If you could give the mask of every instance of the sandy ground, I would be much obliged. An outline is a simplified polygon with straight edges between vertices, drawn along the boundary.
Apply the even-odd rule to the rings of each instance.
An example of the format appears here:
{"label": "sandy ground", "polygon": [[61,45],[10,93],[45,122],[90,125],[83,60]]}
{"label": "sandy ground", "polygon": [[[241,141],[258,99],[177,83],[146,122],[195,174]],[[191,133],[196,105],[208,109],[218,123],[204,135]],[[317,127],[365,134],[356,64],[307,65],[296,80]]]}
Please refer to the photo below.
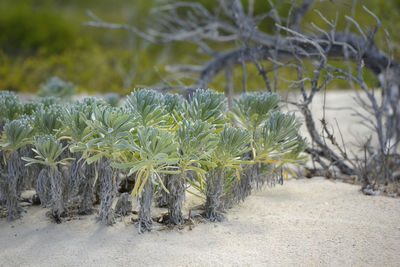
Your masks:
{"label": "sandy ground", "polygon": [[[155,231],[139,235],[134,225],[126,218],[109,228],[96,223],[94,215],[81,217],[58,225],[53,223],[45,216],[46,210],[39,207],[29,207],[24,217],[14,222],[8,222],[4,219],[0,219],[0,266],[196,266],[327,266],[400,266],[400,199],[378,196],[366,196],[360,193],[359,186],[332,181],[321,178],[290,180],[282,186],[267,188],[254,194],[244,203],[228,211],[226,220],[221,223],[204,223],[196,225],[193,229]],[[361,127],[348,108],[355,106],[351,92],[329,92],[327,104],[327,118],[338,134],[335,119],[339,121],[346,143],[352,145],[366,137],[366,128]],[[312,107],[316,120],[323,118],[322,94]],[[193,206],[197,204],[195,199],[189,198],[185,206]],[[329,107],[340,107],[339,111]]]}
{"label": "sandy ground", "polygon": [[87,216],[58,225],[51,222],[45,217],[46,210],[38,207],[31,207],[22,219],[11,223],[0,220],[0,266],[152,266],[156,265],[171,266],[243,266],[380,266],[399,266],[400,258],[400,199],[377,196],[373,197],[361,194],[358,186],[328,180],[321,178],[315,178],[311,180],[291,180],[283,185],[260,191],[251,196],[246,202],[230,210],[225,221],[221,223],[205,223],[196,225],[193,229],[155,231],[139,235],[134,225],[123,220],[111,227],[106,227],[96,223],[94,216]]}
{"label": "sandy ground", "polygon": [[[356,148],[361,147],[364,142],[371,136],[371,130],[361,123],[362,118],[355,113],[355,110],[366,116],[371,118],[371,115],[362,108],[355,99],[357,95],[351,90],[342,90],[338,91],[329,91],[325,98],[324,93],[316,94],[313,101],[310,105],[310,110],[312,111],[316,127],[318,133],[322,133],[322,126],[321,121],[324,117],[328,125],[328,129],[333,133],[336,139],[341,146],[345,144],[346,147]],[[288,98],[283,97],[284,101],[286,98],[290,101],[298,101],[302,95],[291,93]],[[285,109],[296,113],[301,121],[302,115],[298,113],[296,108],[289,104]],[[303,124],[301,131],[304,136],[308,136],[308,132]],[[365,95],[360,92],[362,99],[366,100]],[[373,134],[371,139],[376,142],[376,138]],[[379,93],[376,93],[378,99],[380,100]],[[325,141],[330,145],[329,139]]]}

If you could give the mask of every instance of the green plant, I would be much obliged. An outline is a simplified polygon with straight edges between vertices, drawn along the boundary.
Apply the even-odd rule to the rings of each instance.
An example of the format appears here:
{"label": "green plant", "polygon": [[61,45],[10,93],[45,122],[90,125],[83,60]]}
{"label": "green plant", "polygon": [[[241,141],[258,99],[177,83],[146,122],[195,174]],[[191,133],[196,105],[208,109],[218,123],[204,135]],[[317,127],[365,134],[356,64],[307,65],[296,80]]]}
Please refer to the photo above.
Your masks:
{"label": "green plant", "polygon": [[108,104],[113,107],[118,107],[120,103],[121,99],[119,95],[116,93],[109,93],[104,96],[104,101]]}
{"label": "green plant", "polygon": [[183,112],[183,108],[185,100],[182,96],[183,95],[168,93],[163,96],[163,100],[162,104],[164,105],[165,109],[166,112],[172,115],[176,113],[178,113],[178,114]]}
{"label": "green plant", "polygon": [[208,122],[213,125],[217,128],[222,128],[226,120],[225,117],[226,106],[224,100],[224,96],[222,93],[218,93],[211,90],[205,90],[197,89],[190,97],[189,101],[184,102],[184,107],[185,117],[190,120],[194,121],[199,120]]}
{"label": "green plant", "polygon": [[168,93],[163,96],[163,102],[162,104],[164,108],[164,112],[167,116],[167,118],[165,124],[173,130],[177,127],[178,123],[183,120],[184,114],[184,105],[186,101],[181,95],[177,94],[174,94]]}
{"label": "green plant", "polygon": [[70,101],[73,95],[77,92],[77,88],[73,83],[64,81],[57,77],[50,77],[46,82],[46,83],[40,85],[40,89],[37,94],[40,96],[55,97],[59,98],[63,101]]}
{"label": "green plant", "polygon": [[1,146],[2,150],[7,150],[11,152],[16,151],[21,148],[30,143],[31,143],[32,139],[31,138],[34,132],[32,128],[29,124],[27,120],[23,119],[18,120],[14,120],[6,123],[4,127],[4,136],[1,141]]}
{"label": "green plant", "polygon": [[93,107],[93,112],[90,119],[85,119],[89,129],[89,134],[81,141],[71,147],[71,152],[83,152],[83,156],[87,158],[86,161],[89,164],[97,164],[102,165],[98,173],[98,178],[101,189],[100,196],[101,194],[100,212],[99,216],[101,221],[107,224],[113,224],[115,219],[112,205],[115,198],[118,184],[118,173],[110,164],[123,160],[124,140],[129,136],[129,132],[133,129],[134,124],[132,115],[126,113],[123,109],[94,104]]}
{"label": "green plant", "polygon": [[34,158],[22,157],[22,160],[26,161],[28,166],[32,164],[40,164],[45,166],[40,173],[38,177],[36,189],[42,205],[51,207],[51,215],[58,223],[61,222],[61,217],[65,209],[65,203],[64,199],[65,195],[65,181],[61,173],[58,169],[59,165],[68,165],[72,158],[60,158],[60,156],[67,147],[63,147],[60,141],[53,135],[44,135],[35,138],[35,147],[33,150],[36,155]]}
{"label": "green plant", "polygon": [[151,206],[153,199],[154,189],[154,185],[161,186],[168,192],[160,176],[161,173],[180,173],[176,170],[171,170],[178,161],[177,154],[177,145],[172,134],[156,128],[146,127],[139,127],[136,135],[130,135],[128,139],[124,144],[125,151],[131,155],[131,160],[126,163],[113,163],[115,167],[124,169],[129,168],[129,175],[136,173],[136,179],[134,188],[132,194],[140,197],[139,227],[139,231],[151,230],[153,222],[151,216]]}
{"label": "green plant", "polygon": [[[187,192],[205,199],[205,217],[212,221],[222,219],[221,212],[247,197],[258,183],[275,181],[275,174],[282,172],[287,176],[291,171],[290,164],[301,164],[304,158],[301,154],[307,143],[298,133],[300,125],[293,114],[285,114],[279,111],[279,98],[272,94],[248,94],[238,99],[230,116],[231,124],[226,123],[226,105],[220,94],[209,91],[196,91],[188,102],[180,96],[168,94],[164,96],[152,90],[136,90],[128,97],[124,107],[112,107],[102,100],[87,98],[72,104],[59,103],[55,97],[36,100],[22,106],[24,111],[14,113],[14,120],[7,122],[0,143],[2,156],[7,159],[8,169],[0,163],[3,170],[0,180],[0,199],[8,194],[12,196],[9,201],[13,217],[19,215],[18,198],[22,182],[31,176],[42,204],[51,207],[51,215],[59,223],[67,211],[78,209],[81,214],[91,213],[95,196],[100,199],[99,218],[106,224],[115,223],[115,214],[123,216],[131,210],[130,195],[120,193],[128,192],[140,199],[139,232],[152,229],[151,207],[156,193],[162,194],[167,203],[170,224],[180,225],[184,223],[182,208],[184,197]],[[26,175],[31,166],[45,166]],[[2,97],[16,100],[15,96],[5,92]],[[15,170],[13,175],[18,178],[13,180],[6,178]],[[25,169],[20,157],[27,162]],[[128,184],[125,188],[121,185],[121,181]],[[61,170],[69,172],[61,176]]]}
{"label": "green plant", "polygon": [[53,96],[47,96],[43,97],[39,97],[35,99],[35,102],[37,102],[43,105],[44,108],[50,108],[51,106],[55,106],[59,104],[61,104],[60,98]]}
{"label": "green plant", "polygon": [[43,107],[43,104],[40,102],[36,100],[34,101],[25,102],[23,105],[23,113],[27,115],[32,116],[37,112]]}
{"label": "green plant", "polygon": [[63,116],[61,122],[62,126],[62,130],[60,134],[70,139],[74,143],[78,143],[84,140],[84,139],[90,132],[87,122],[88,119],[90,119],[91,112],[87,109],[91,108],[83,103],[79,103],[75,104],[69,104],[63,107],[62,112]]}
{"label": "green plant", "polygon": [[2,131],[5,122],[9,120],[10,121],[18,118],[18,117],[23,111],[23,107],[20,102],[18,98],[14,93],[7,91],[1,91],[0,96],[0,131]]}
{"label": "green plant", "polygon": [[[89,165],[87,163],[83,158],[83,152],[76,152],[72,155],[75,159],[70,163],[68,179],[67,183],[69,188],[69,198],[78,197],[80,201],[79,206],[79,214],[87,214],[91,213],[93,204],[94,184],[95,177],[96,175],[95,164]],[[66,105],[63,109],[63,117],[62,122],[63,126],[62,133],[63,138],[70,140],[70,145],[75,145],[80,142],[84,142],[90,131],[87,121],[91,116],[93,108],[88,100],[74,104]]]}
{"label": "green plant", "polygon": [[[184,119],[179,125],[179,127],[176,133],[176,141],[178,144],[178,150],[179,150],[177,166],[179,167],[180,173],[178,174],[171,174],[167,180],[167,187],[170,193],[168,198],[169,218],[169,222],[173,224],[179,225],[183,223],[182,210],[181,212],[185,191],[186,183],[187,181],[200,192],[202,189],[202,182],[207,172],[203,167],[210,167],[215,165],[210,161],[212,149],[216,146],[218,140],[214,134],[215,128],[208,123],[199,120],[192,122]],[[189,171],[200,178],[198,180],[199,184],[188,179],[186,175]]]}
{"label": "green plant", "polygon": [[263,126],[253,146],[253,150],[255,162],[260,163],[278,163],[276,168],[280,168],[286,164],[285,174],[287,177],[288,170],[293,173],[288,164],[298,164],[304,162],[305,158],[299,154],[306,148],[307,144],[306,139],[299,136],[299,131],[301,124],[296,119],[295,114],[284,114],[279,111],[272,113],[270,118]]}
{"label": "green plant", "polygon": [[6,163],[6,167],[7,173],[2,173],[1,178],[1,195],[5,198],[9,221],[20,217],[21,209],[18,204],[18,200],[20,196],[24,183],[24,165],[21,160],[20,149],[32,142],[32,138],[33,130],[26,120],[14,120],[10,122],[6,122],[4,129],[4,133],[1,139],[0,143],[3,159]]}
{"label": "green plant", "polygon": [[63,159],[59,159],[59,157],[62,153],[68,147],[63,147],[60,141],[53,135],[44,135],[35,138],[35,147],[33,150],[36,154],[35,158],[29,158],[23,157],[23,160],[28,161],[27,165],[36,164],[40,164],[48,166],[55,169],[58,165],[69,165],[70,158]]}
{"label": "green plant", "polygon": [[251,158],[252,164],[244,167],[242,179],[237,185],[232,192],[238,199],[243,201],[251,192],[254,188],[258,188],[266,182],[270,185],[283,182],[282,174],[288,178],[289,172],[296,177],[295,173],[291,169],[290,165],[298,165],[304,162],[307,157],[299,155],[307,145],[306,139],[299,136],[299,129],[301,124],[296,119],[294,114],[285,114],[279,111],[274,111],[255,133],[251,143],[251,155],[246,157]]}
{"label": "green plant", "polygon": [[137,125],[145,127],[158,126],[164,123],[166,119],[166,115],[163,109],[162,103],[163,99],[161,94],[153,90],[135,90],[132,94],[127,97],[125,106],[127,111],[133,115],[135,119]]}
{"label": "green plant", "polygon": [[3,34],[0,37],[0,47],[9,53],[14,54],[47,53],[49,54],[61,52],[71,47],[71,44],[75,44],[74,33],[74,27],[72,27],[63,19],[58,15],[47,10],[33,8],[26,5],[17,5],[17,8],[6,8],[7,12],[2,11],[0,18],[0,30]]}
{"label": "green plant", "polygon": [[236,178],[240,180],[240,170],[242,169],[241,164],[247,164],[248,162],[242,160],[241,158],[245,152],[249,151],[248,143],[250,143],[251,133],[225,125],[222,132],[220,133],[218,142],[214,150],[213,149],[212,161],[216,166],[210,169],[207,175],[207,183],[205,212],[206,218],[212,221],[220,220],[221,218],[219,211],[223,210],[224,206],[222,200],[227,189],[233,182],[232,177],[227,175],[230,170],[234,170],[236,174]]}
{"label": "green plant", "polygon": [[[251,192],[254,187],[259,188],[259,183],[263,184],[266,180],[271,184],[275,184],[274,173],[284,165],[288,166],[284,170],[287,177],[287,170],[291,170],[286,162],[293,160],[294,163],[298,157],[293,154],[289,156],[292,146],[300,145],[300,148],[305,149],[300,143],[305,143],[298,138],[298,132],[300,125],[295,119],[294,115],[288,115],[284,114],[279,111],[279,103],[280,99],[278,95],[271,93],[261,93],[246,93],[235,99],[232,111],[229,116],[233,124],[252,133],[251,143],[249,144],[252,149],[244,158],[254,163],[244,166],[243,179],[236,182],[233,194],[240,200],[244,200]],[[282,152],[287,153],[284,158]]]}
{"label": "green plant", "polygon": [[[184,114],[183,113],[183,105],[185,100],[180,94],[174,94],[168,93],[163,95],[162,99],[161,104],[163,108],[164,117],[164,121],[157,127],[162,127],[169,130],[169,132],[174,133],[178,128],[180,123],[183,119]],[[166,192],[162,187],[157,187],[157,193],[155,201],[157,207],[169,207],[169,199],[171,195]],[[176,176],[172,174],[162,174],[161,176],[164,184],[167,185],[171,177]]]}
{"label": "green plant", "polygon": [[61,118],[62,118],[62,114],[60,106],[56,105],[52,105],[48,107],[43,106],[38,110],[36,112],[33,116],[32,121],[33,126],[37,134],[42,135],[50,135],[54,134],[54,135],[58,136],[62,127]]}
{"label": "green plant", "polygon": [[123,139],[127,137],[130,131],[134,126],[134,117],[123,110],[119,108],[114,108],[107,106],[99,106],[95,105],[93,109],[92,118],[85,120],[90,129],[89,133],[82,142],[79,142],[76,146],[71,149],[71,151],[83,151],[88,155],[87,162],[90,164],[97,161],[102,157],[109,158],[113,161],[116,161],[120,156],[120,147],[119,145]]}
{"label": "green plant", "polygon": [[258,130],[263,123],[268,119],[271,113],[279,108],[279,104],[280,98],[277,94],[269,93],[257,92],[259,93],[247,93],[240,95],[240,97],[234,100],[234,104],[230,116],[234,124],[241,128],[245,129],[254,133]]}

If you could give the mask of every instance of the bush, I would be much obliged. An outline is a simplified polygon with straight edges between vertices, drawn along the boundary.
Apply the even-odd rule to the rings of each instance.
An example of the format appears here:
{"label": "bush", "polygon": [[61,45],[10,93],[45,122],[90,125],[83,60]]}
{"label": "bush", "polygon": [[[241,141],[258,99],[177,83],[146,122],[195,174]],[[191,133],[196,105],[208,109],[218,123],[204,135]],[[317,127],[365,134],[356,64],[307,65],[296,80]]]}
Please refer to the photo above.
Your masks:
{"label": "bush", "polygon": [[71,25],[55,13],[44,10],[39,10],[26,6],[18,6],[18,7],[1,11],[0,14],[0,43],[0,48],[10,54],[23,54],[27,55],[32,54],[44,54],[48,55],[62,52],[73,47],[77,44],[76,31]]}
{"label": "bush", "polygon": [[[73,209],[85,214],[92,212],[94,195],[100,199],[99,219],[106,224],[113,224],[117,215],[130,213],[129,199],[118,192],[121,182],[132,178],[132,187],[124,189],[140,199],[139,231],[152,230],[151,207],[155,193],[163,189],[166,193],[170,224],[183,225],[182,205],[187,187],[192,186],[187,191],[205,200],[205,217],[212,221],[223,219],[221,212],[247,197],[256,187],[257,181],[264,181],[278,169],[286,173],[291,170],[288,164],[301,164],[304,159],[300,154],[304,150],[305,140],[298,135],[300,124],[293,115],[279,112],[279,99],[276,95],[261,93],[243,95],[236,101],[234,115],[229,115],[223,95],[209,90],[196,90],[189,102],[179,96],[167,95],[151,90],[136,90],[126,99],[125,107],[112,107],[105,102],[90,98],[71,104],[62,104],[53,98],[39,99],[23,106],[16,117],[24,118],[7,121],[1,143],[1,154],[11,155],[7,162],[8,170],[2,168],[1,185],[9,191],[1,192],[2,196],[10,195],[8,209],[14,219],[19,213],[17,202],[20,190],[15,184],[22,179],[25,170],[20,157],[30,165],[43,166],[40,172],[36,170],[33,182],[42,204],[51,208],[51,215],[58,223]],[[4,92],[4,96],[17,101],[12,94]],[[246,109],[245,105],[255,104],[256,109]],[[265,104],[267,108],[259,108]]]}
{"label": "bush", "polygon": [[41,84],[40,89],[38,93],[38,96],[45,97],[54,97],[59,98],[65,101],[70,101],[73,95],[77,92],[77,88],[74,84],[70,82],[66,82],[57,77],[52,77],[47,80],[45,84]]}

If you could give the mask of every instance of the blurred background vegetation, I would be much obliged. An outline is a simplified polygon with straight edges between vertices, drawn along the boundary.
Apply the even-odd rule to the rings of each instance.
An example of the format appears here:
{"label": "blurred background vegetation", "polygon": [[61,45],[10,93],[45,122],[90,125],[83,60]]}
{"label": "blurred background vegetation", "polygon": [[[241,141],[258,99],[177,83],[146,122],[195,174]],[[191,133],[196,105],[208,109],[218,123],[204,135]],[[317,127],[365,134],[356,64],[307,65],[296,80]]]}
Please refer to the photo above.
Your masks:
{"label": "blurred background vegetation", "polygon": [[[151,10],[163,0],[27,0],[0,0],[0,89],[22,92],[36,92],[49,77],[56,76],[76,84],[80,92],[85,91],[91,93],[117,92],[122,95],[136,87],[149,86],[159,83],[166,76],[165,65],[206,62],[207,57],[199,58],[193,45],[182,43],[178,44],[158,45],[148,43],[122,30],[112,30],[87,27],[82,24],[90,19],[85,10],[89,9],[104,21],[129,24],[134,25],[140,29],[145,29],[153,26]],[[363,26],[374,26],[375,20],[361,9],[361,5],[365,5],[381,19],[393,42],[394,57],[399,60],[400,26],[400,0],[364,0],[357,3],[355,18]],[[339,30],[347,26],[343,15],[350,15],[353,0],[335,0],[333,1],[317,1],[313,8],[319,10],[327,17],[333,19],[339,13]],[[248,88],[252,89],[263,88],[263,81],[253,66],[248,65]],[[319,25],[325,25],[315,11],[310,11],[304,21],[305,30],[311,28],[308,24],[312,21]],[[386,52],[388,48],[384,32],[380,31],[376,40],[378,46]],[[266,0],[256,0],[256,12],[261,13],[270,8]],[[292,1],[287,0],[279,7],[279,13],[284,16],[288,13]],[[236,92],[241,91],[241,70],[237,69],[235,75]],[[266,19],[259,27],[268,32],[272,31],[273,21]],[[211,84],[211,88],[224,88],[224,77],[219,77]],[[199,0],[211,10],[216,0]],[[295,79],[291,73],[282,73],[284,79]],[[346,88],[346,84],[334,83],[333,88]],[[280,89],[285,89],[283,83]],[[371,82],[373,77],[369,74]]]}

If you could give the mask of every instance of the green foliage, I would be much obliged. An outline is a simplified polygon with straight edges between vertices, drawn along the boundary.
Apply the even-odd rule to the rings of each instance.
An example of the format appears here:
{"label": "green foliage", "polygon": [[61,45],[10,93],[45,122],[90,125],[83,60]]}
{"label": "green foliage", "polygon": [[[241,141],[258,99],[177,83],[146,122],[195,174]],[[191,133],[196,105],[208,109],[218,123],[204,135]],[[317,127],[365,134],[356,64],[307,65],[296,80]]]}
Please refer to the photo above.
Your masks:
{"label": "green foliage", "polygon": [[113,107],[118,107],[120,103],[121,98],[120,97],[118,94],[114,93],[109,93],[104,96],[104,101],[108,104]]}
{"label": "green foliage", "polygon": [[17,119],[18,116],[22,113],[23,109],[23,107],[18,98],[15,94],[8,91],[1,91],[0,98],[0,123],[4,123],[8,120],[12,120]]}
{"label": "green foliage", "polygon": [[94,111],[95,107],[99,107],[106,106],[107,104],[106,102],[100,99],[93,97],[87,97],[79,101],[75,102],[79,105],[83,105],[84,108],[83,109],[85,112],[84,116],[88,119],[92,118],[91,117],[91,115]]}
{"label": "green foliage", "polygon": [[213,159],[221,168],[230,167],[238,169],[240,164],[244,162],[239,160],[244,153],[250,150],[248,146],[251,138],[251,134],[247,131],[231,127],[225,125],[222,132],[220,133],[219,140],[216,147],[214,151]]}
{"label": "green foliage", "polygon": [[[131,88],[142,84],[151,86],[159,82],[159,75],[152,71],[156,65],[162,76],[166,76],[164,66],[173,62],[193,64],[193,57],[198,63],[198,58],[192,56],[198,48],[191,43],[161,44],[149,44],[137,38],[130,38],[129,33],[125,31],[113,31],[82,26],[82,23],[91,19],[82,11],[88,8],[105,21],[130,24],[144,30],[148,27],[151,8],[163,3],[156,1],[137,1],[121,0],[112,2],[104,0],[97,1],[89,0],[80,1],[30,0],[3,0],[0,4],[0,28],[4,27],[0,36],[6,46],[0,49],[0,88],[28,92],[35,92],[43,81],[52,76],[57,76],[79,85],[80,89],[99,92],[113,91],[122,94],[130,92]],[[400,25],[399,13],[396,8],[396,1],[363,0],[357,3],[355,18],[361,24],[371,28],[375,23],[374,19],[360,8],[364,4],[382,20],[382,24],[388,32],[392,40],[398,44],[400,37],[397,30]],[[338,11],[338,30],[343,32],[347,23],[344,15],[351,15],[351,3],[347,1],[315,1],[314,9],[320,10],[328,19],[334,20]],[[247,72],[247,89],[251,91],[266,87],[256,68],[251,63],[246,66]],[[304,26],[313,23],[324,29],[329,28],[319,15],[311,10],[304,17]],[[291,68],[284,68],[278,71],[280,76],[284,78],[278,81],[278,89],[285,90],[288,86],[284,79],[292,80],[297,77]],[[266,17],[257,27],[263,31],[274,33],[275,20]],[[289,13],[291,1],[274,1],[272,5],[280,3],[277,7],[278,14],[285,16]],[[263,1],[256,0],[254,14],[258,15],[269,10],[271,6]],[[388,49],[384,31],[379,31],[375,43],[384,50]],[[234,69],[234,84],[240,85],[242,78],[241,65]],[[225,88],[225,79],[223,73],[209,87]],[[210,10],[215,9],[215,0],[201,0],[200,3]],[[330,88],[348,88],[348,84],[341,81],[331,83]],[[235,49],[234,45],[224,44],[211,47],[217,49]],[[123,75],[133,68],[136,74],[129,80]],[[398,59],[399,52],[398,45],[393,45],[393,56]],[[265,62],[265,69],[274,68],[272,63]],[[235,93],[241,93],[241,86],[235,86]],[[357,33],[356,27],[352,26],[350,30]],[[194,80],[182,79],[188,84]],[[243,1],[246,10],[247,1]]]}
{"label": "green foliage", "polygon": [[37,134],[41,134],[50,135],[54,134],[57,135],[60,131],[62,125],[61,121],[62,115],[62,113],[59,105],[53,105],[47,108],[45,107],[41,107],[34,115],[32,119],[33,121],[33,126]]}
{"label": "green foliage", "polygon": [[276,154],[281,156],[286,154],[291,156],[291,159],[295,160],[299,154],[299,152],[304,150],[307,144],[305,140],[299,136],[298,132],[301,125],[296,119],[294,114],[284,114],[278,111],[273,113],[270,119],[264,126],[262,129],[261,136],[258,142],[261,146],[260,153],[265,154]]}
{"label": "green foliage", "polygon": [[53,135],[44,135],[35,138],[35,148],[31,150],[35,151],[36,156],[33,158],[26,157],[22,157],[23,160],[29,162],[25,165],[37,164],[36,163],[52,167],[56,167],[58,164],[63,165],[68,165],[71,158],[67,158],[59,159],[59,157],[62,153],[67,147],[63,147],[60,141]]}
{"label": "green foliage", "polygon": [[215,128],[208,123],[200,120],[193,122],[184,119],[179,125],[179,127],[176,133],[176,138],[179,145],[179,150],[182,158],[186,157],[191,160],[198,160],[209,157],[210,150],[214,148],[217,142],[217,138],[214,134]]}
{"label": "green foliage", "polygon": [[184,114],[184,102],[186,101],[181,95],[177,94],[174,94],[168,93],[163,96],[163,106],[165,115],[167,115],[166,118],[165,126],[170,128],[171,129],[176,129],[180,126],[177,125],[183,120]]}
{"label": "green foliage", "polygon": [[132,94],[127,97],[125,106],[127,111],[133,115],[137,124],[145,127],[156,126],[164,123],[166,115],[163,109],[162,102],[163,104],[163,99],[161,94],[153,90],[135,90]]}
{"label": "green foliage", "polygon": [[86,104],[70,104],[64,107],[63,108],[63,116],[62,123],[63,127],[62,131],[62,135],[72,138],[73,142],[78,142],[83,141],[85,137],[89,134],[89,129],[87,123],[88,117],[84,115],[88,113]]}
{"label": "green foliage", "polygon": [[33,115],[32,116],[36,115],[36,113],[40,112],[41,109],[47,110],[52,107],[54,106],[54,107],[60,104],[61,103],[59,98],[53,96],[49,97],[39,97],[34,100],[23,103],[23,114],[29,115],[29,116]]}
{"label": "green foliage", "polygon": [[[199,120],[192,122],[185,119],[179,124],[179,127],[176,133],[176,139],[179,146],[179,160],[178,165],[182,174],[189,171],[193,172],[197,179],[197,181],[193,181],[187,178],[187,180],[191,185],[194,188],[201,194],[205,194],[205,176],[207,173],[206,169],[217,165],[212,160],[212,154],[218,142],[218,138],[215,132],[215,128],[208,123]],[[196,196],[203,197],[192,191],[194,190],[188,189],[188,192]]]}
{"label": "green foliage", "polygon": [[48,96],[44,97],[40,97],[35,100],[36,101],[43,105],[44,108],[48,108],[55,105],[60,104],[60,99],[56,97],[52,96]]}
{"label": "green foliage", "polygon": [[149,181],[155,184],[161,184],[164,190],[168,191],[163,183],[159,173],[179,173],[176,171],[171,171],[171,167],[178,162],[177,153],[178,144],[176,143],[172,134],[156,128],[146,127],[140,127],[137,131],[137,136],[130,135],[128,141],[123,145],[128,153],[134,153],[133,162],[123,163],[114,163],[115,167],[124,169],[129,168],[130,170],[128,175],[137,174],[135,186],[132,192],[133,195],[140,195],[149,177],[153,178],[155,174],[158,179]]}
{"label": "green foliage", "polygon": [[174,141],[174,137],[172,134],[156,128],[146,127],[142,127],[137,130],[137,139],[132,139],[132,135],[131,135],[129,147],[132,152],[137,152],[140,159],[151,162],[153,166],[165,163],[174,163],[177,161],[168,161],[168,155],[177,152],[177,145]]}
{"label": "green foliage", "polygon": [[232,108],[232,119],[235,124],[242,128],[255,133],[260,126],[269,118],[271,112],[279,108],[278,104],[281,98],[276,94],[259,92],[257,93],[247,93],[243,94],[238,98],[234,100],[234,104]]}
{"label": "green foliage", "polygon": [[124,148],[122,142],[129,134],[129,131],[132,130],[134,125],[132,121],[133,118],[131,114],[127,114],[124,110],[117,108],[113,108],[109,106],[94,105],[92,117],[91,119],[86,119],[86,122],[89,127],[89,134],[84,137],[87,139],[84,139],[75,146],[71,147],[71,152],[84,152],[85,154],[91,156],[86,160],[90,164],[97,161],[102,157],[110,158],[114,161],[120,157],[120,151]]}
{"label": "green foliage", "polygon": [[76,33],[74,27],[72,27],[61,17],[54,13],[43,9],[39,10],[35,10],[27,5],[20,5],[15,8],[9,8],[5,10],[0,9],[0,36],[0,48],[8,53],[17,54],[21,53],[26,54],[33,54],[38,53],[45,54],[60,53],[76,45]]}
{"label": "green foliage", "polygon": [[[255,161],[269,166],[271,163],[276,164],[275,169],[279,168],[285,165],[288,170],[292,172],[288,164],[298,164],[303,162],[307,158],[299,155],[307,146],[306,139],[299,136],[299,129],[301,125],[296,119],[294,114],[284,114],[279,111],[275,111],[271,116],[258,133],[254,143],[253,152],[253,157]],[[263,168],[270,172],[271,172],[271,168]],[[285,174],[287,177],[287,172],[285,169]]]}
{"label": "green foliage", "polygon": [[33,130],[26,119],[18,119],[18,120],[14,120],[10,122],[6,122],[4,126],[4,134],[1,140],[0,146],[2,150],[16,151],[19,149],[32,142]]}
{"label": "green foliage", "polygon": [[59,98],[65,101],[67,101],[71,100],[72,96],[77,92],[77,88],[74,84],[70,82],[66,82],[57,77],[51,77],[43,84],[41,84],[40,89],[38,92],[38,96],[42,96],[53,97]]}
{"label": "green foliage", "polygon": [[37,112],[43,107],[43,104],[38,101],[28,101],[30,102],[25,102],[23,105],[23,113],[30,116],[34,115]]}
{"label": "green foliage", "polygon": [[185,101],[182,95],[168,93],[164,95],[163,100],[164,100],[163,103],[165,107],[166,112],[170,113],[168,114],[173,114],[176,112],[180,113],[183,112],[183,106]]}
{"label": "green foliage", "polygon": [[195,121],[197,120],[206,121],[218,128],[221,128],[225,122],[225,117],[226,105],[224,101],[224,96],[222,93],[218,93],[211,90],[203,90],[199,89],[194,92],[189,101],[184,103],[185,116],[190,120]]}
{"label": "green foliage", "polygon": [[[19,150],[14,159],[20,159],[20,148],[34,143],[33,155],[27,154],[22,158],[28,165],[39,164],[48,166],[40,171],[37,187],[39,194],[45,199],[51,183],[56,184],[53,203],[58,203],[56,215],[59,216],[64,209],[62,195],[69,190],[68,186],[74,183],[74,179],[82,179],[87,174],[92,175],[93,181],[85,183],[85,189],[100,190],[102,219],[112,214],[112,200],[115,196],[120,176],[115,168],[128,170],[127,177],[135,175],[135,183],[131,193],[135,196],[140,196],[141,214],[139,219],[142,226],[151,227],[151,206],[155,185],[169,193],[168,203],[172,221],[178,224],[183,222],[181,209],[185,191],[206,199],[206,217],[212,220],[219,219],[219,211],[250,195],[255,177],[272,174],[278,169],[290,170],[288,164],[300,164],[305,158],[300,154],[308,143],[298,135],[300,125],[293,114],[285,114],[279,111],[279,99],[277,95],[260,93],[241,96],[236,102],[232,116],[233,124],[226,123],[226,105],[222,94],[207,90],[197,90],[191,97],[189,102],[178,96],[169,94],[163,95],[153,90],[135,90],[127,99],[124,107],[112,107],[104,101],[93,98],[87,98],[75,103],[59,103],[57,98],[43,98],[20,105],[22,112],[14,112],[13,118],[19,118],[7,122],[4,127],[4,133],[0,143],[1,151],[12,152]],[[66,157],[63,151],[69,147],[71,152],[83,152],[76,155],[85,159],[80,166],[77,158],[71,168],[70,181],[63,181],[57,165],[68,165],[72,159]],[[0,98],[16,102],[17,98],[12,93],[2,92]],[[187,190],[186,183],[191,185],[191,189]],[[249,150],[254,157],[249,157]],[[247,180],[242,181],[240,176]],[[93,166],[94,162],[100,163]]]}
{"label": "green foliage", "polygon": [[282,152],[291,150],[293,145],[297,145],[297,141],[298,131],[301,125],[300,123],[296,121],[296,118],[294,114],[284,114],[279,111],[272,113],[271,117],[265,124],[262,128],[261,137],[259,141],[263,148],[263,153],[269,153],[272,151],[277,151]]}

